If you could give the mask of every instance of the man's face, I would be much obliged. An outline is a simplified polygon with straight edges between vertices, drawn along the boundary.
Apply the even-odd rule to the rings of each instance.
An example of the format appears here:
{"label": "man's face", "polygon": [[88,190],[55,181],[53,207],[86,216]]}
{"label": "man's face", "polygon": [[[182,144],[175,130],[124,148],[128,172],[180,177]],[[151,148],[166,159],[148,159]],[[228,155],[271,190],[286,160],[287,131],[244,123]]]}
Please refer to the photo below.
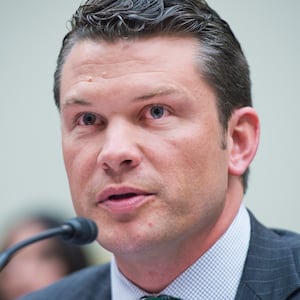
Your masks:
{"label": "man's face", "polygon": [[98,241],[112,252],[120,255],[144,253],[149,250],[184,245],[188,247],[204,240],[218,220],[224,205],[228,180],[228,152],[222,145],[226,137],[219,123],[214,91],[202,80],[196,62],[198,47],[196,39],[179,37],[157,37],[140,40],[122,40],[113,43],[103,42],[83,41],[74,46],[64,65],[61,80],[61,112],[63,153],[73,201],[77,214],[95,220],[100,230]]}

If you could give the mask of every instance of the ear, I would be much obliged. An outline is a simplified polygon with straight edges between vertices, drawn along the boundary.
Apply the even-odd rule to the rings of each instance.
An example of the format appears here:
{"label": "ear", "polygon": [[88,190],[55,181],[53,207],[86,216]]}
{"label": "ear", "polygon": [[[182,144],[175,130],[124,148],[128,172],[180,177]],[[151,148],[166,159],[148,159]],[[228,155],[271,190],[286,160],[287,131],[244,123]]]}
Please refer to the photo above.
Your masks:
{"label": "ear", "polygon": [[237,176],[241,176],[245,171],[252,161],[256,153],[258,147],[259,141],[260,130],[259,121],[258,115],[252,107],[243,107],[234,111],[229,121],[228,126],[228,137],[229,163],[228,168],[229,174]]}

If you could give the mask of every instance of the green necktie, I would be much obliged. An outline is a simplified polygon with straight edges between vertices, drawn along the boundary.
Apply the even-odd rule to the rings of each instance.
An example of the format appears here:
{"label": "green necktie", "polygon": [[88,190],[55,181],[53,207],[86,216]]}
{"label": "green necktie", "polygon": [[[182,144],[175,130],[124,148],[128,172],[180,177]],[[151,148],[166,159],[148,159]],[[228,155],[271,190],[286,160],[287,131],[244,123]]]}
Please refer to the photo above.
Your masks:
{"label": "green necktie", "polygon": [[181,300],[181,299],[166,295],[158,295],[160,296],[155,297],[157,296],[144,296],[139,299],[143,300],[141,299],[154,300],[156,299],[161,300]]}

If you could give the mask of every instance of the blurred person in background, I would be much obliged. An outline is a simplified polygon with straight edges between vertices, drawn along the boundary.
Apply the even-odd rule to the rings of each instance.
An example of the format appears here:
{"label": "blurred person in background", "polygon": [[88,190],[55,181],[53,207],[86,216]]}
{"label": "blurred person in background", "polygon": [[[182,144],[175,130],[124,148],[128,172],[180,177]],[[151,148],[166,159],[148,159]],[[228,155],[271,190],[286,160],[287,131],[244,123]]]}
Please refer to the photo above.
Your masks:
{"label": "blurred person in background", "polygon": [[[13,300],[20,296],[48,285],[58,280],[67,275],[86,267],[90,264],[87,255],[82,248],[65,243],[60,237],[55,237],[28,246],[17,253],[0,274],[0,300]],[[16,244],[45,230],[61,225],[62,221],[55,217],[41,214],[37,214],[24,219],[10,229],[8,234],[4,239],[3,244],[1,248],[1,252],[6,249]]]}

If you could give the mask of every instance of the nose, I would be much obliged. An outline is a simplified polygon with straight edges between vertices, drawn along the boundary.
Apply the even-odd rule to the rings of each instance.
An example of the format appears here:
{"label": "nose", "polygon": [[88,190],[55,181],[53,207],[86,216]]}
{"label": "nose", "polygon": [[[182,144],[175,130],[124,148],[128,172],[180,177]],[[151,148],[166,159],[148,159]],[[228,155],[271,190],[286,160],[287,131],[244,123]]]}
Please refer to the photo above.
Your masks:
{"label": "nose", "polygon": [[97,164],[107,173],[113,175],[117,175],[135,168],[139,165],[142,159],[142,155],[140,150],[138,144],[134,128],[127,123],[129,122],[120,121],[114,121],[109,123],[105,131],[103,143],[98,155],[98,159]]}

